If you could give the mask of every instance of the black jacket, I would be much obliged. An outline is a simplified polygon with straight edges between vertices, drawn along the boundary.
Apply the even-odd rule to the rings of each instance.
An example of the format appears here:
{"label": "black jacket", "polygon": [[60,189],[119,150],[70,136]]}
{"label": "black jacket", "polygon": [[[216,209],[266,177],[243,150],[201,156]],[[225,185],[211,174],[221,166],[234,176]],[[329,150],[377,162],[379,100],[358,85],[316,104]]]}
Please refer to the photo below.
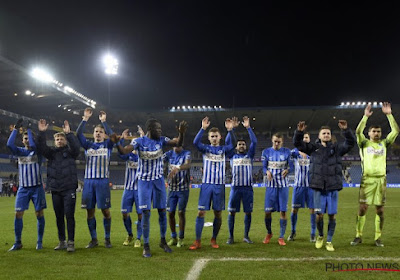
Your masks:
{"label": "black jacket", "polygon": [[299,150],[307,154],[311,157],[310,162],[310,187],[313,189],[327,191],[340,190],[343,188],[342,179],[342,162],[341,157],[352,149],[356,142],[356,138],[350,129],[342,130],[346,141],[340,144],[336,143],[328,142],[325,148],[319,140],[315,143],[307,143],[303,142],[303,137],[304,133],[301,131],[295,131],[293,142],[295,147]]}
{"label": "black jacket", "polygon": [[80,152],[80,145],[76,137],[73,133],[68,133],[67,136],[68,145],[61,148],[49,147],[46,144],[46,137],[45,132],[40,131],[38,135],[38,149],[42,155],[48,159],[47,168],[47,186],[52,191],[61,191],[75,189],[78,187],[77,170],[75,161]]}

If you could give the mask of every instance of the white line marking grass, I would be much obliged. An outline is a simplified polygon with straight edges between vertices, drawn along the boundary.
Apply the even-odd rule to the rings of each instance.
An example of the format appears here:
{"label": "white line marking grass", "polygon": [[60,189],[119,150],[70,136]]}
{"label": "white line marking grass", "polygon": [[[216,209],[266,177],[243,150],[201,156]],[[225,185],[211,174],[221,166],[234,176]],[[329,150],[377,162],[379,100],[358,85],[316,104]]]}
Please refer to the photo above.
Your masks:
{"label": "white line marking grass", "polygon": [[283,262],[292,262],[315,261],[324,261],[326,260],[343,261],[396,261],[396,262],[400,261],[400,258],[382,257],[335,257],[305,257],[303,258],[221,258],[217,259],[209,258],[205,258],[197,259],[194,263],[192,267],[189,271],[187,275],[186,280],[197,280],[199,277],[202,271],[210,261],[221,261],[225,262],[230,261],[248,261],[255,262],[253,261]]}

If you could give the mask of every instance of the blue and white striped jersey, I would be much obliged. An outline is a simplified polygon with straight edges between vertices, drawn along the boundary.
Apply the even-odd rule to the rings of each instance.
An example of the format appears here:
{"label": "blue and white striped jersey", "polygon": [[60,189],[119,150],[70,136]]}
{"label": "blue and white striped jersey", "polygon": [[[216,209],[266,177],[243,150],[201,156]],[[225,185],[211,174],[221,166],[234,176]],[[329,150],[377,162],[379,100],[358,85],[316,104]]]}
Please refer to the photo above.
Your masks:
{"label": "blue and white striped jersey", "polygon": [[202,183],[211,184],[225,184],[225,157],[226,153],[231,152],[234,148],[231,142],[223,146],[215,146],[202,144],[200,141],[204,133],[204,129],[200,129],[194,140],[193,144],[197,147],[199,151],[203,153],[203,174]]}
{"label": "blue and white striped jersey", "polygon": [[162,148],[171,140],[167,137],[161,136],[160,139],[155,140],[151,139],[145,136],[139,138],[133,139],[130,144],[138,151],[138,158],[139,156],[137,176],[139,180],[150,181],[158,179],[163,176],[163,152]]}
{"label": "blue and white striped jersey", "polygon": [[19,183],[19,187],[30,187],[37,186],[42,184],[41,170],[41,166],[43,159],[41,155],[37,153],[36,147],[31,130],[27,129],[30,149],[26,149],[25,147],[16,147],[14,143],[18,133],[17,129],[14,129],[11,134],[8,140],[7,144],[8,148],[12,151],[12,154],[18,157]]}
{"label": "blue and white striped jersey", "polygon": [[288,187],[288,176],[284,177],[281,175],[284,170],[289,168],[289,162],[291,155],[291,151],[287,148],[282,147],[278,150],[276,150],[271,147],[263,150],[262,154],[261,159],[263,163],[263,170],[265,175],[269,171],[271,172],[273,177],[272,181],[267,180],[267,187]]}
{"label": "blue and white striped jersey", "polygon": [[294,161],[295,171],[295,179],[294,186],[297,187],[309,187],[309,172],[310,162],[310,158],[307,154],[307,158],[303,158],[299,153],[298,149],[296,148],[292,150],[292,156]]}
{"label": "blue and white striped jersey", "polygon": [[109,139],[99,143],[94,142],[87,140],[83,134],[83,130],[86,123],[87,122],[82,120],[77,130],[77,137],[81,145],[85,150],[86,165],[85,166],[85,179],[94,179],[109,178],[109,166],[111,155],[112,150],[114,146],[113,142]]}
{"label": "blue and white striped jersey", "polygon": [[130,154],[123,155],[119,155],[120,158],[126,161],[125,180],[124,185],[124,189],[129,190],[137,190],[137,175],[138,161],[138,157],[137,155],[133,153],[128,153]]}
{"label": "blue and white striped jersey", "polygon": [[230,163],[232,170],[232,186],[252,186],[253,181],[252,174],[253,161],[255,153],[257,141],[256,137],[254,133],[249,126],[248,130],[251,142],[250,146],[246,154],[234,153],[233,155],[229,154],[230,159]]}
{"label": "blue and white striped jersey", "polygon": [[[184,191],[189,190],[190,180],[190,168],[185,170],[181,170],[177,172],[175,176],[168,181],[168,187],[170,191]],[[170,150],[164,154],[164,161],[168,161],[168,172],[170,173],[174,167],[179,167],[187,161],[191,161],[191,155],[190,151],[184,150],[183,149],[181,153],[177,154],[174,150]]]}

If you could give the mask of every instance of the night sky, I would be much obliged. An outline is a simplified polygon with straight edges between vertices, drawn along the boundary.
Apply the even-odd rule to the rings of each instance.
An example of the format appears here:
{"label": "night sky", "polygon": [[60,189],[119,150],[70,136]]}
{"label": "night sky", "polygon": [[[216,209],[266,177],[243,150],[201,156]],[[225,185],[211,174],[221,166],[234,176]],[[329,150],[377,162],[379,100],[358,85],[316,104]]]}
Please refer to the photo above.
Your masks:
{"label": "night sky", "polygon": [[[108,105],[108,92],[111,96],[111,107],[129,109],[149,108],[158,109],[181,105],[221,105],[225,107],[253,107],[339,105],[341,101],[389,101],[400,104],[400,9],[391,2],[383,3],[377,1],[360,4],[339,3],[335,1],[296,1],[292,3],[284,1],[96,1],[15,1],[3,1],[0,5],[0,51],[2,55],[29,69],[39,64],[52,71],[54,77],[103,104]],[[101,63],[101,56],[109,51],[117,56],[120,62],[119,75],[109,78],[105,75]]]}

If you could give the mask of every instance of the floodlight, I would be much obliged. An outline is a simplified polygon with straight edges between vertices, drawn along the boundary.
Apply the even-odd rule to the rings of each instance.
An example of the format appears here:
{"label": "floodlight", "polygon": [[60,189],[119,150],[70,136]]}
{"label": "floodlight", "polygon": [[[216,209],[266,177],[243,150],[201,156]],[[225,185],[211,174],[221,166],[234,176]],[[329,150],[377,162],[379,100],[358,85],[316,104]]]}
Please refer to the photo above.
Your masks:
{"label": "floodlight", "polygon": [[103,59],[103,63],[105,67],[105,73],[109,75],[114,75],[118,74],[118,68],[119,64],[117,59],[111,55],[110,54],[106,54]]}
{"label": "floodlight", "polygon": [[39,68],[34,68],[31,73],[31,76],[40,81],[48,83],[55,81],[51,74],[50,74],[44,70]]}
{"label": "floodlight", "polygon": [[31,93],[31,91],[30,90],[26,90],[25,94],[28,95],[32,94]]}

